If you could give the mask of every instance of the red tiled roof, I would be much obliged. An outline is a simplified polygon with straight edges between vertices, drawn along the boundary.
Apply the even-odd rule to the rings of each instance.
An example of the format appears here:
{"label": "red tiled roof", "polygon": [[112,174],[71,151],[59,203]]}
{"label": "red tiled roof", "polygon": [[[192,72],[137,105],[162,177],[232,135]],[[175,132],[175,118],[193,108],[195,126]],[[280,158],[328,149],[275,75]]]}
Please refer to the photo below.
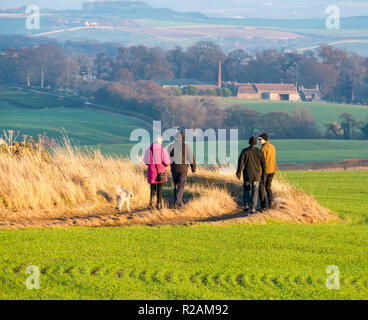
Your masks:
{"label": "red tiled roof", "polygon": [[272,92],[283,93],[283,92],[287,93],[291,92],[295,93],[298,91],[297,90],[294,84],[280,84],[262,83],[256,83],[254,84],[259,92]]}
{"label": "red tiled roof", "polygon": [[257,94],[257,92],[253,85],[251,84],[239,84],[238,94]]}

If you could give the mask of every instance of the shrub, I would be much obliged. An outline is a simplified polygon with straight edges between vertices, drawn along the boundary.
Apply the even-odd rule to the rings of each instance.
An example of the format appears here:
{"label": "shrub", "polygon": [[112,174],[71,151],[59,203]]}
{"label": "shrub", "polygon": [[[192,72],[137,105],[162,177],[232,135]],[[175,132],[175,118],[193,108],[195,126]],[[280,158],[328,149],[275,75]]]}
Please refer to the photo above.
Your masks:
{"label": "shrub", "polygon": [[227,97],[231,96],[232,93],[230,89],[226,88],[222,88],[222,96]]}
{"label": "shrub", "polygon": [[275,138],[289,138],[291,131],[292,119],[292,115],[286,111],[274,111],[269,113],[262,115],[260,126],[260,131],[267,132],[270,137]]}
{"label": "shrub", "polygon": [[205,94],[208,96],[216,96],[216,91],[215,91],[211,89],[206,89]]}
{"label": "shrub", "polygon": [[199,89],[193,86],[189,86],[184,88],[183,89],[183,94],[194,96],[199,95]]}
{"label": "shrub", "polygon": [[176,87],[176,86],[174,87],[170,87],[171,93],[172,95],[177,96],[182,96],[182,91],[180,87]]}
{"label": "shrub", "polygon": [[322,137],[318,129],[313,115],[308,108],[297,107],[293,110],[292,117],[292,121],[290,125],[290,138],[303,139],[316,139]]}
{"label": "shrub", "polygon": [[223,90],[220,88],[216,88],[215,91],[216,91],[216,95],[218,96],[222,96],[223,94]]}
{"label": "shrub", "polygon": [[243,139],[247,139],[251,136],[255,135],[260,123],[260,121],[262,114],[259,112],[250,108],[239,105],[228,109],[225,112],[225,125],[229,128],[237,128],[239,131],[239,136]]}

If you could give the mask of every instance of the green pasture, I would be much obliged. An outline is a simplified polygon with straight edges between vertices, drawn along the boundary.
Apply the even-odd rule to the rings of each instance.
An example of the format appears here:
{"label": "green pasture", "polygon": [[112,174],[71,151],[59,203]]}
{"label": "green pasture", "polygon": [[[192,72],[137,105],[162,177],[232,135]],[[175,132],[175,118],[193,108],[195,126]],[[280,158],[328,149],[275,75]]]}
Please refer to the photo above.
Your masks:
{"label": "green pasture", "polygon": [[[19,140],[23,134],[34,137],[45,132],[49,136],[59,139],[66,134],[75,144],[86,145],[100,148],[103,153],[121,156],[128,156],[134,144],[130,140],[130,135],[133,130],[139,128],[147,128],[146,124],[136,119],[116,114],[87,109],[79,99],[47,94],[37,94],[19,91],[0,90],[0,131],[12,129],[20,132]],[[356,158],[368,159],[368,141],[309,140],[272,140],[278,150],[277,159],[278,163],[300,163],[322,161],[337,161]],[[368,117],[368,107],[318,103],[309,104],[301,104],[309,107],[315,115],[317,122],[338,120],[339,113],[347,110],[351,111],[359,120]],[[292,111],[295,106],[300,105],[295,103],[259,102],[252,101],[245,104],[263,112],[267,112],[281,108]],[[232,98],[220,98],[219,101],[224,105],[239,103],[238,99]],[[248,146],[248,141],[240,140],[238,144],[238,152],[235,151],[235,157],[244,148]],[[208,162],[208,154],[213,155],[212,148],[207,148],[209,143],[205,142],[205,162]],[[215,155],[218,161],[225,153],[215,144]],[[227,141],[226,155],[230,156],[230,143]],[[152,135],[151,130],[147,131]],[[243,104],[243,99],[239,99]],[[327,108],[324,112],[322,108]]]}
{"label": "green pasture", "polygon": [[[349,221],[316,225],[302,225],[271,222],[266,225],[236,225],[216,226],[205,224],[197,224],[190,226],[134,227],[112,228],[84,228],[78,227],[51,229],[1,230],[0,291],[0,299],[368,299],[368,257],[366,250],[368,243],[367,209],[368,205],[368,172],[295,172],[283,174],[286,178],[310,192],[323,204]],[[27,290],[25,283],[28,276],[26,270],[28,265],[38,266],[40,273],[40,289]],[[329,290],[326,286],[327,275],[326,268],[333,265],[340,269],[340,290]]]}
{"label": "green pasture", "polygon": [[318,200],[320,204],[338,213],[344,219],[354,223],[364,225],[368,223],[368,178],[368,171],[358,171],[354,172],[348,171],[324,172],[317,171],[313,172],[288,172],[282,175],[296,186],[302,189],[309,194],[311,194]]}
{"label": "green pasture", "polygon": [[45,132],[49,136],[60,139],[63,135],[67,135],[71,139],[77,144],[88,145],[123,143],[129,142],[130,132],[135,129],[144,126],[140,121],[121,115],[82,109],[69,108],[60,106],[48,108],[46,104],[44,109],[38,109],[22,108],[4,101],[0,100],[0,125],[1,133],[5,130],[13,129],[20,132],[20,139],[22,139],[21,135],[25,134],[35,137],[39,134]]}
{"label": "green pasture", "polygon": [[[205,224],[182,226],[105,228],[70,228],[48,229],[0,230],[0,299],[366,299],[368,295],[368,257],[366,253],[368,225],[368,172],[286,172],[281,174],[298,187],[313,195],[324,206],[338,213],[345,221],[321,225],[300,225],[271,222],[263,226],[246,226],[236,225],[216,226]],[[60,102],[32,99],[24,97],[0,99],[0,129],[18,129],[23,134],[34,135],[46,131],[48,135],[58,137],[65,132],[81,144],[100,145],[104,153],[127,155],[130,149],[129,139],[130,131],[143,125],[137,120],[113,114],[75,108],[71,105],[61,106]],[[368,141],[300,140],[275,140],[279,162],[299,162],[340,160],[350,158],[367,158]],[[37,265],[41,273],[40,289],[28,290],[25,285],[27,265]],[[338,266],[341,273],[340,290],[330,290],[325,287],[327,276],[326,268],[331,265]],[[239,141],[239,150],[247,145],[247,141]]]}
{"label": "green pasture", "polygon": [[[296,163],[298,164],[312,162],[337,161],[352,159],[368,159],[368,141],[361,141],[356,140],[352,141],[336,140],[271,140],[277,149],[277,163]],[[236,159],[241,150],[249,146],[248,141],[240,140],[238,144],[238,152],[234,153],[230,153],[230,142],[226,143],[227,147],[226,154],[219,147],[217,143],[210,143],[215,148],[209,147],[209,143],[204,143],[204,160],[207,164],[210,157],[217,156],[217,162],[221,163],[220,160],[235,154]],[[100,146],[102,153],[122,156],[129,156],[132,144],[127,143],[125,144],[105,144]],[[194,153],[199,160],[198,146],[194,142]],[[214,154],[212,150],[217,150]]]}
{"label": "green pasture", "polygon": [[0,87],[0,102],[6,102],[10,104],[28,109],[42,109],[65,108],[78,108],[83,107],[83,102],[75,96],[67,96],[60,94],[49,93],[47,89],[37,89],[40,90],[44,90],[36,93],[20,90],[15,90],[3,88]]}
{"label": "green pasture", "polygon": [[[237,105],[245,106],[263,113],[267,113],[275,111],[286,111],[291,113],[296,107],[308,108],[314,116],[317,124],[322,133],[324,133],[326,129],[325,124],[337,121],[340,121],[339,117],[342,112],[350,112],[358,121],[368,121],[368,106],[354,105],[333,103],[321,102],[299,102],[277,101],[259,100],[230,97],[210,97],[214,99],[221,108],[228,108]],[[185,96],[183,99],[198,99],[191,97]]]}

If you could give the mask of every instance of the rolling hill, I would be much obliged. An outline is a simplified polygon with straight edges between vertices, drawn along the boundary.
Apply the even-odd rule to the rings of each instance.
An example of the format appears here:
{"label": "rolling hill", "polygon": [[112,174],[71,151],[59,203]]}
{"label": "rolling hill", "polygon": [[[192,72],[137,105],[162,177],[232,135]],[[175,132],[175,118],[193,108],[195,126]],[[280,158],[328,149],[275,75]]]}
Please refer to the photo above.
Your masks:
{"label": "rolling hill", "polygon": [[316,46],[322,43],[333,43],[339,40],[348,49],[353,49],[364,56],[368,53],[365,43],[368,38],[366,27],[368,21],[368,17],[363,16],[345,17],[341,18],[341,30],[327,30],[325,26],[325,15],[311,18],[285,19],[278,18],[272,19],[248,17],[219,17],[207,16],[199,12],[181,12],[166,8],[157,8],[143,2],[120,1],[116,2],[100,2],[96,1],[85,5],[80,9],[41,9],[40,30],[27,30],[24,25],[25,15],[25,7],[14,10],[4,10],[0,14],[0,29],[2,33],[11,34],[24,34],[37,37],[46,36],[62,41],[71,40],[97,40],[107,42],[112,41],[130,45],[144,44],[148,46],[159,46],[167,49],[179,44],[184,46],[200,40],[213,40],[222,46],[226,52],[240,47],[251,52],[268,48],[289,49],[301,49]]}
{"label": "rolling hill", "polygon": [[[77,99],[57,99],[52,95],[20,91],[0,90],[0,131],[12,129],[19,130],[21,135],[26,134],[34,137],[44,132],[48,135],[59,139],[66,134],[77,144],[99,147],[103,153],[122,156],[128,156],[133,145],[130,139],[130,134],[134,129],[143,128],[151,132],[149,126],[146,122],[130,116],[88,108]],[[368,159],[368,141],[309,140],[272,140],[278,149],[278,163],[301,163],[323,161],[337,161],[356,158],[361,159]],[[305,103],[315,115],[317,122],[322,129],[325,123],[337,120],[340,113],[345,111],[350,112],[358,119],[365,120],[368,116],[368,107],[318,103]],[[281,110],[291,111],[297,104],[281,102],[253,101],[244,104],[263,112],[269,112],[275,110]],[[231,98],[219,98],[226,108],[230,104],[239,103],[239,99]],[[239,151],[248,145],[247,141],[240,140],[238,146]],[[205,161],[209,160],[205,156]]]}

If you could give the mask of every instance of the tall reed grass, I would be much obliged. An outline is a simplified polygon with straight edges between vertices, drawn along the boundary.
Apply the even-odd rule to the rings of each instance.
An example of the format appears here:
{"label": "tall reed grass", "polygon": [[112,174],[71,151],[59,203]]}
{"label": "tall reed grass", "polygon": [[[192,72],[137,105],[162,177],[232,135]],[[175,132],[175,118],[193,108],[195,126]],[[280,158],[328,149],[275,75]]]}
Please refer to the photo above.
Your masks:
{"label": "tall reed grass", "polygon": [[[135,194],[131,204],[133,215],[131,223],[156,223],[192,221],[234,214],[241,212],[239,205],[242,193],[242,183],[231,175],[221,175],[218,170],[201,168],[194,174],[190,175],[185,197],[190,200],[182,210],[170,210],[167,201],[172,198],[172,182],[167,183],[164,189],[166,204],[162,211],[149,211],[149,186],[146,180],[146,168],[144,164],[136,165],[127,159],[115,158],[102,154],[99,150],[72,147],[69,140],[53,148],[51,157],[45,159],[39,152],[26,152],[18,157],[6,152],[0,152],[0,217],[2,221],[22,219],[32,221],[32,219],[54,219],[81,216],[111,214],[117,214],[114,191],[116,185],[120,185]],[[278,180],[274,185],[277,208],[265,214],[253,217],[244,222],[264,223],[267,219],[272,219],[296,222],[324,222],[336,217],[322,207],[311,197],[296,189],[284,181]]]}

